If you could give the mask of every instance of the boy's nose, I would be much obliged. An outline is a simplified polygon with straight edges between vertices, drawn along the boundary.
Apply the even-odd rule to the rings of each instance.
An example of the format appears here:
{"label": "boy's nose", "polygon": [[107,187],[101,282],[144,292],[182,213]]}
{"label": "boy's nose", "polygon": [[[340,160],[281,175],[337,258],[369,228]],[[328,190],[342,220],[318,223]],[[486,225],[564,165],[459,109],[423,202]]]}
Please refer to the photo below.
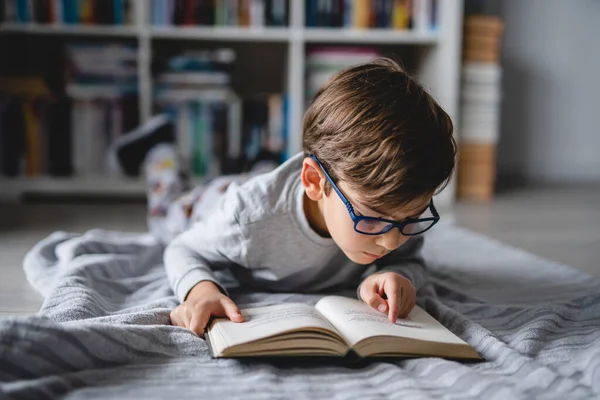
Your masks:
{"label": "boy's nose", "polygon": [[378,236],[377,244],[383,247],[388,251],[392,251],[396,249],[402,245],[407,241],[408,241],[409,237],[402,235],[399,229],[393,228],[388,232],[382,235]]}

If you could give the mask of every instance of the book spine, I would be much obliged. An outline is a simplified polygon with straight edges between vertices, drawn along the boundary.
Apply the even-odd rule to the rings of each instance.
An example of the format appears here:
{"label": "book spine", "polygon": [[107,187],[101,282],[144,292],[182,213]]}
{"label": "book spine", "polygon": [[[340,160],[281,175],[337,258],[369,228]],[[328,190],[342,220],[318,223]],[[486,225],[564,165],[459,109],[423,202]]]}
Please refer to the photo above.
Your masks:
{"label": "book spine", "polygon": [[197,10],[197,20],[201,25],[212,26],[216,24],[216,16],[218,3],[213,0],[199,0]]}
{"label": "book spine", "polygon": [[289,96],[286,94],[284,94],[282,104],[282,116],[283,120],[282,133],[282,143],[281,162],[283,162],[289,158],[288,149],[287,142],[288,144],[289,130],[289,123],[288,125],[289,117]]}
{"label": "book spine", "polygon": [[203,129],[203,125],[201,119],[201,115],[203,104],[199,102],[192,103],[193,113],[192,127],[193,147],[194,150],[193,155],[193,167],[194,175],[199,176],[203,176],[204,174],[202,154],[203,154],[202,146],[203,142],[202,137],[204,134]]}
{"label": "book spine", "polygon": [[405,0],[395,0],[394,2],[392,22],[392,27],[397,30],[408,29],[408,18],[406,2]]}
{"label": "book spine", "polygon": [[216,176],[216,171],[213,167],[214,159],[214,148],[213,146],[215,133],[213,129],[214,125],[213,103],[207,101],[204,105],[201,111],[201,121],[203,124],[203,132],[204,134],[202,138],[204,176],[212,177]]}
{"label": "book spine", "polygon": [[226,152],[227,148],[227,102],[219,102],[212,105],[212,132],[213,136],[212,145],[212,154],[214,155],[211,166],[211,175],[216,176],[227,173],[227,156]]}
{"label": "book spine", "polygon": [[190,122],[192,118],[190,103],[180,102],[176,104],[176,145],[183,165],[188,168],[192,165],[193,143]]}
{"label": "book spine", "polygon": [[28,16],[28,22],[31,23],[37,23],[35,12],[35,4],[34,4],[36,0],[27,0],[26,3],[27,12]]}
{"label": "book spine", "polygon": [[[173,24],[173,16],[175,4],[175,0],[166,0],[165,3],[163,11],[163,19],[164,25],[168,26],[172,26]],[[196,16],[196,20],[198,21],[198,17]]]}
{"label": "book spine", "polygon": [[25,102],[24,112],[25,122],[26,152],[25,155],[25,175],[31,177],[39,175],[40,148],[39,127],[39,122],[36,113],[34,100],[29,100]]}
{"label": "book spine", "polygon": [[113,117],[114,117],[113,113],[112,106],[116,99],[110,99],[102,103],[102,112],[101,116],[103,120],[103,134],[102,136],[104,140],[103,155],[103,172],[105,173],[110,172],[110,164],[109,149],[113,141]]}
{"label": "book spine", "polygon": [[101,169],[101,158],[100,154],[102,147],[100,140],[101,122],[98,117],[98,108],[97,101],[93,99],[89,99],[86,103],[87,109],[86,117],[87,117],[86,129],[79,133],[86,137],[86,153],[90,156],[84,161],[86,164],[86,172],[91,175],[97,175]]}
{"label": "book spine", "polygon": [[187,0],[175,0],[174,12],[173,17],[173,21],[174,25],[183,25],[185,17],[185,1]]}
{"label": "book spine", "polygon": [[330,0],[317,0],[316,7],[316,26],[319,27],[323,27],[327,26],[328,20],[328,1]]}
{"label": "book spine", "polygon": [[243,120],[242,113],[242,106],[241,102],[237,97],[228,102],[227,129],[227,138],[228,147],[227,152],[229,160],[233,162],[236,166],[235,170],[238,171],[242,153],[241,148],[243,138],[242,127]]}
{"label": "book spine", "polygon": [[414,0],[412,9],[413,15],[413,27],[415,31],[420,32],[428,32],[431,28],[430,24],[431,8],[431,0]]}
{"label": "book spine", "polygon": [[354,0],[344,0],[343,9],[343,27],[348,28],[352,27],[353,23],[352,18],[353,20],[353,11],[355,3]]}
{"label": "book spine", "polygon": [[123,25],[125,22],[125,14],[124,16],[125,11],[124,0],[113,0],[113,20],[115,25]]}
{"label": "book spine", "polygon": [[93,0],[78,0],[78,10],[77,14],[80,18],[79,19],[81,23],[86,24],[93,24],[94,22],[93,4]]}
{"label": "book spine", "polygon": [[87,172],[87,161],[89,156],[88,151],[89,147],[87,144],[89,135],[85,135],[86,129],[86,123],[88,123],[89,117],[89,108],[86,101],[79,100],[75,100],[73,104],[73,111],[71,115],[72,120],[71,125],[71,140],[73,144],[72,162],[74,169],[76,175],[85,175]]}
{"label": "book spine", "polygon": [[353,27],[359,29],[364,29],[369,28],[370,24],[371,16],[371,9],[370,5],[369,0],[355,0],[354,12],[353,21]]}
{"label": "book spine", "polygon": [[47,155],[48,145],[48,117],[47,113],[49,105],[47,99],[43,98],[37,99],[37,114],[39,122],[39,138],[40,142],[39,171],[40,174],[47,174],[48,170],[48,159]]}
{"label": "book spine", "polygon": [[[8,9],[7,1],[5,0],[0,0],[0,23],[8,22],[9,21],[7,18],[7,7]],[[1,171],[0,169],[0,173],[1,175]]]}
{"label": "book spine", "polygon": [[110,136],[110,143],[114,142],[123,132],[123,128],[121,100],[120,98],[114,98],[109,103],[109,108],[110,112],[109,119],[110,130],[109,128]]}
{"label": "book spine", "polygon": [[343,21],[344,17],[344,0],[331,0],[333,1],[332,6],[332,17],[331,26],[336,27],[342,27],[344,23]]}
{"label": "book spine", "polygon": [[161,0],[152,0],[152,4],[151,2],[152,8],[151,7],[152,14],[152,18],[151,18],[153,26],[160,26],[161,24]]}
{"label": "book spine", "polygon": [[53,0],[51,4],[53,8],[52,13],[53,18],[52,22],[56,25],[60,25],[64,22],[63,5],[63,4],[62,0]]}
{"label": "book spine", "polygon": [[250,18],[251,22],[250,25],[254,27],[261,27],[265,25],[265,15],[264,0],[251,0]]}
{"label": "book spine", "polygon": [[227,25],[230,26],[238,26],[238,1],[236,0],[227,0],[226,11],[227,9]]}
{"label": "book spine", "polygon": [[317,0],[306,0],[305,5],[305,25],[308,27],[315,27],[317,26],[316,15],[317,9],[316,11]]}
{"label": "book spine", "polygon": [[47,146],[45,150],[47,161],[47,165],[46,169],[47,173],[53,176],[69,176],[73,174],[73,169],[72,156],[73,152],[72,147],[72,134],[73,128],[71,124],[72,114],[72,101],[66,96],[61,96],[51,100],[46,109],[46,138],[44,142]]}
{"label": "book spine", "polygon": [[16,17],[18,22],[22,23],[26,23],[30,22],[30,12],[29,7],[28,0],[16,0]]}
{"label": "book spine", "polygon": [[75,24],[79,22],[77,12],[77,0],[62,0],[63,8],[63,19],[66,24]]}
{"label": "book spine", "polygon": [[386,28],[385,19],[385,0],[373,0],[371,4],[372,4],[371,11],[371,23],[370,28]]}
{"label": "book spine", "polygon": [[395,1],[393,0],[384,0],[384,17],[385,27],[389,29],[393,29],[394,25],[393,26],[394,14],[394,5]]}
{"label": "book spine", "polygon": [[[195,4],[195,9],[193,10],[194,14],[194,19],[197,25],[207,25],[206,20],[205,8],[206,6],[206,0],[198,0]],[[170,4],[166,7],[168,8],[167,12],[170,12],[170,8],[171,6]]]}
{"label": "book spine", "polygon": [[28,7],[30,14],[29,19],[30,17],[30,22],[35,23],[41,23],[43,15],[42,16],[43,11],[42,8],[43,4],[42,0],[28,0]]}
{"label": "book spine", "polygon": [[250,24],[250,0],[240,0],[240,2],[238,8],[238,17],[239,25],[243,27],[248,27]]}
{"label": "book spine", "polygon": [[6,131],[11,133],[6,135],[6,152],[3,158],[5,163],[4,172],[6,176],[15,177],[23,174],[26,154],[27,139],[26,134],[25,111],[25,101],[12,96],[9,100],[8,108],[6,113],[7,119]]}
{"label": "book spine", "polygon": [[38,2],[38,5],[40,9],[40,15],[38,16],[39,22],[46,24],[53,22],[53,11],[52,0],[42,0]]}
{"label": "book spine", "polygon": [[431,12],[430,29],[434,31],[438,31],[438,14],[439,0],[430,0],[431,2]]}
{"label": "book spine", "polygon": [[78,0],[69,0],[70,4],[69,15],[70,13],[70,22],[73,24],[77,24],[83,22],[81,19],[81,16],[79,12],[79,4]]}
{"label": "book spine", "polygon": [[196,2],[195,0],[185,0],[184,7],[184,19],[183,24],[188,26],[192,26],[196,24],[195,16]]}
{"label": "book spine", "polygon": [[226,23],[226,12],[224,0],[215,0],[214,11],[214,20],[213,24],[216,26],[224,26]]}

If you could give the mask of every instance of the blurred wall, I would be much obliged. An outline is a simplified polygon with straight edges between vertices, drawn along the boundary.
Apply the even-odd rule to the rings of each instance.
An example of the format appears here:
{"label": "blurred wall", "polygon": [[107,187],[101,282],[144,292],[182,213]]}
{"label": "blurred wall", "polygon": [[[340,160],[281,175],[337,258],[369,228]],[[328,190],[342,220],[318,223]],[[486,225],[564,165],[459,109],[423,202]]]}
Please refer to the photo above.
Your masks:
{"label": "blurred wall", "polygon": [[564,182],[600,182],[600,0],[502,0],[499,11],[505,22],[502,62],[504,67],[501,139],[498,157],[499,178],[524,178],[529,181]]}

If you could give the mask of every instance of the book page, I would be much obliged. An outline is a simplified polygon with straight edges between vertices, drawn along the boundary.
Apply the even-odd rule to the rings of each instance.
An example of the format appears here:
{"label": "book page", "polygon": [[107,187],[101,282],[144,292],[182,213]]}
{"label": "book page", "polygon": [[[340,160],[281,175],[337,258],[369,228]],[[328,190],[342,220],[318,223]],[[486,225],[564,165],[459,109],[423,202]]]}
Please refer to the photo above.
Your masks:
{"label": "book page", "polygon": [[354,345],[364,339],[375,336],[391,336],[443,343],[454,344],[467,344],[456,336],[418,306],[414,308],[406,319],[398,319],[395,324],[390,322],[387,315],[371,308],[370,306],[359,300],[338,296],[327,296],[320,300],[315,307],[320,313],[324,315],[343,337],[350,346]]}
{"label": "book page", "polygon": [[332,332],[336,336],[340,336],[333,326],[311,305],[291,303],[287,303],[278,305],[240,310],[246,322],[240,323],[234,323],[228,319],[220,318],[215,320],[211,326],[210,330],[218,330],[225,342],[224,345],[228,347],[245,343],[299,329],[306,328],[318,328]]}

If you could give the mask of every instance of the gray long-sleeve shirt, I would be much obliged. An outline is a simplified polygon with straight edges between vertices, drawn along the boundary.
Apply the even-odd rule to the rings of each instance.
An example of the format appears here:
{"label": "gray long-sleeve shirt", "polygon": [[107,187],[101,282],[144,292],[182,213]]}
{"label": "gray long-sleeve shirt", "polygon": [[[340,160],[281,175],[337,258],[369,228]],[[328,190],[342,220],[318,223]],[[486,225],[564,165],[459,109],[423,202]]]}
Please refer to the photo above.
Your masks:
{"label": "gray long-sleeve shirt", "polygon": [[226,291],[218,278],[218,270],[229,270],[241,285],[259,290],[287,292],[313,292],[358,285],[365,274],[383,271],[394,271],[408,278],[418,291],[426,276],[420,252],[423,242],[422,236],[411,237],[404,245],[377,261],[371,267],[355,263],[348,259],[331,238],[322,237],[312,230],[304,213],[303,202],[304,191],[300,178],[303,155],[298,154],[273,171],[253,178],[240,186],[232,184],[207,217],[179,236],[167,248],[164,255],[166,270],[171,286],[180,301],[184,301],[189,291],[201,281],[212,281]]}

